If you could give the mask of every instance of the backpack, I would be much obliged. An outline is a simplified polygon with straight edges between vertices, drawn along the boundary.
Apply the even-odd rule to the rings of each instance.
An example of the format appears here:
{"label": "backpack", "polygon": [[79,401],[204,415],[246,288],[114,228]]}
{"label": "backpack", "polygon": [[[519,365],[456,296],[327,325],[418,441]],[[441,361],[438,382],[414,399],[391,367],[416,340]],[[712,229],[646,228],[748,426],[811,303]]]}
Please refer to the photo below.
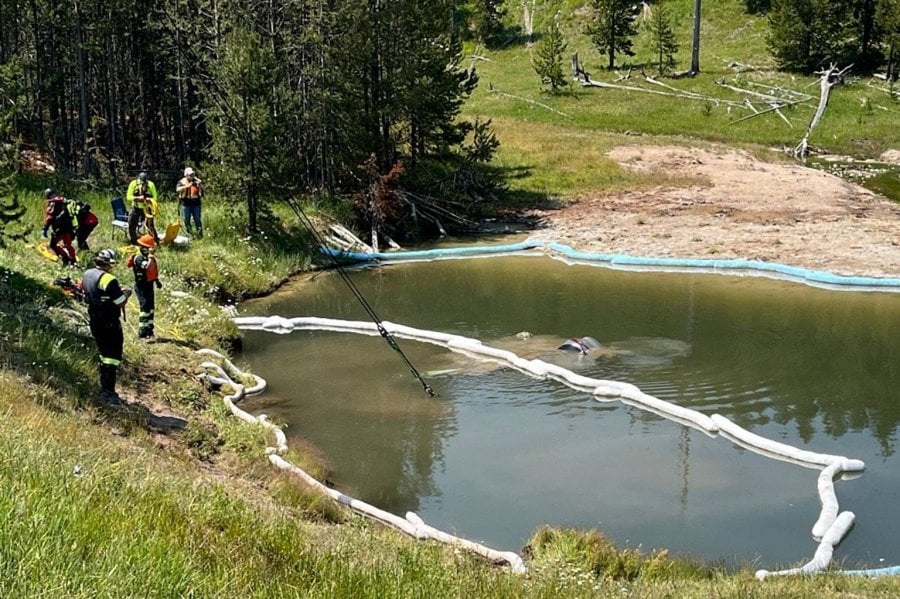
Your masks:
{"label": "backpack", "polygon": [[50,223],[55,231],[61,232],[72,231],[73,229],[73,218],[68,208],[66,201],[58,201],[52,212]]}
{"label": "backpack", "polygon": [[71,203],[70,209],[75,208],[75,222],[79,227],[88,226],[95,226],[98,222],[98,218],[91,210],[91,205],[81,201],[76,201]]}

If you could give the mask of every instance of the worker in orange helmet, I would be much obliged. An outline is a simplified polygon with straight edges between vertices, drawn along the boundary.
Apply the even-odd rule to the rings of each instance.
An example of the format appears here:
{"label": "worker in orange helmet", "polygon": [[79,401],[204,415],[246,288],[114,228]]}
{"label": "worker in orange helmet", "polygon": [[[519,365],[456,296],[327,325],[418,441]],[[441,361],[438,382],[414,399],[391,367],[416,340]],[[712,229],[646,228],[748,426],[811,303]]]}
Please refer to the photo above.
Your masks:
{"label": "worker in orange helmet", "polygon": [[139,316],[138,336],[142,339],[151,339],[154,335],[155,288],[161,288],[162,284],[159,278],[159,269],[157,259],[153,251],[157,244],[153,234],[145,234],[138,239],[139,253],[129,260],[129,265],[132,267],[135,279],[135,285],[134,289],[138,299],[140,311]]}

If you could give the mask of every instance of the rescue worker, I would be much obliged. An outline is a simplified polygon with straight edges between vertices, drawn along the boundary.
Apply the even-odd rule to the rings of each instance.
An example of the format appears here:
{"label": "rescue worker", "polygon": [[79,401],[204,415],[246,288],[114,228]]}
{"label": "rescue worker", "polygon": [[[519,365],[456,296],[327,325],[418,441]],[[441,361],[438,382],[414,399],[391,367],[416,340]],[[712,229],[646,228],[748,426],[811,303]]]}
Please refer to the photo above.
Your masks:
{"label": "rescue worker", "polygon": [[91,210],[91,205],[80,201],[76,201],[68,200],[68,206],[69,210],[74,216],[75,234],[77,245],[79,250],[90,250],[87,240],[90,235],[97,225],[99,221],[97,217]]}
{"label": "rescue worker", "polygon": [[88,270],[84,273],[82,285],[88,308],[90,330],[97,344],[100,360],[99,372],[100,376],[100,400],[110,405],[122,405],[123,401],[116,391],[117,370],[122,361],[124,337],[120,319],[128,299],[132,293],[130,289],[121,287],[116,277],[110,272],[117,259],[117,253],[111,249],[103,249],[94,258],[95,267]]}
{"label": "rescue worker", "polygon": [[140,172],[137,178],[131,181],[126,191],[126,201],[131,201],[131,208],[128,218],[128,229],[131,245],[137,245],[137,229],[143,221],[155,241],[159,239],[155,226],[155,219],[158,202],[158,194],[154,183],[148,179],[147,172]]}
{"label": "rescue worker", "polygon": [[61,258],[63,265],[77,265],[77,255],[72,245],[75,229],[73,223],[73,215],[70,214],[66,200],[61,194],[57,194],[53,189],[48,188],[43,192],[47,203],[42,233],[42,237],[48,238],[48,231],[53,230],[48,245],[53,252]]}
{"label": "rescue worker", "polygon": [[147,234],[138,239],[140,253],[129,260],[129,264],[133,270],[135,281],[134,289],[138,299],[140,310],[138,332],[138,338],[147,339],[154,337],[155,288],[161,288],[162,284],[159,278],[159,272],[157,259],[152,250],[157,245],[152,235]]}
{"label": "rescue worker", "polygon": [[203,194],[203,188],[201,180],[195,176],[194,170],[190,167],[184,168],[184,177],[176,184],[176,191],[178,195],[181,208],[184,227],[186,231],[192,232],[191,223],[191,219],[195,223],[197,230],[197,236],[203,238],[203,230],[201,210],[201,201]]}

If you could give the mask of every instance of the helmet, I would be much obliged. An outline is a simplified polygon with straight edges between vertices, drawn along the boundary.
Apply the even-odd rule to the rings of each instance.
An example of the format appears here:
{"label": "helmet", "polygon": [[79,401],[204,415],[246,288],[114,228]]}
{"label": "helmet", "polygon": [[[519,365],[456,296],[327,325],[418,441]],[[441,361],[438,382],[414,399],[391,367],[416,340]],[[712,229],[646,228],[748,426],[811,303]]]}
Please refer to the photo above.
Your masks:
{"label": "helmet", "polygon": [[148,177],[147,173],[143,171],[139,173],[138,178],[142,183],[146,182]]}
{"label": "helmet", "polygon": [[142,235],[137,241],[138,245],[148,248],[152,248],[156,246],[156,241],[153,235],[149,234]]}
{"label": "helmet", "polygon": [[191,168],[193,167],[186,167],[184,170],[184,175],[185,177],[189,176],[194,175],[194,170]]}
{"label": "helmet", "polygon": [[43,193],[45,198],[48,199],[52,198],[52,197],[56,196],[56,192],[51,188],[46,188]]}
{"label": "helmet", "polygon": [[94,261],[97,266],[109,266],[115,264],[117,260],[117,254],[115,250],[111,249],[103,249],[95,256]]}

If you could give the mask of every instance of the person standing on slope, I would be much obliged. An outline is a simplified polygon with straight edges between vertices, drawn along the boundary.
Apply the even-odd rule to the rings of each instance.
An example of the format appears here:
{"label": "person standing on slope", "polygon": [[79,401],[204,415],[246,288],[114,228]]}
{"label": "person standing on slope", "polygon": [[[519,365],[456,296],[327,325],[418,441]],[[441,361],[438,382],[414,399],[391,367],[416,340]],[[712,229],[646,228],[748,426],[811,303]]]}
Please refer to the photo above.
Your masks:
{"label": "person standing on slope", "polygon": [[121,363],[123,356],[124,337],[120,319],[126,303],[131,294],[131,290],[121,287],[116,277],[110,272],[113,264],[117,262],[117,253],[111,249],[103,249],[94,258],[95,266],[85,272],[82,281],[82,286],[88,308],[90,330],[97,344],[100,360],[99,372],[100,376],[100,401],[115,406],[122,405],[123,401],[116,391],[117,370]]}
{"label": "person standing on slope", "polygon": [[151,339],[154,335],[155,293],[155,288],[161,288],[162,284],[159,278],[159,271],[157,259],[153,253],[156,243],[152,235],[147,234],[138,239],[138,245],[140,249],[140,253],[132,257],[129,261],[129,265],[133,270],[135,281],[134,289],[138,299],[140,310],[138,332],[138,337],[142,339]]}
{"label": "person standing on slope", "polygon": [[138,237],[137,230],[141,223],[144,222],[149,232],[157,242],[159,238],[155,226],[155,215],[158,205],[158,195],[154,182],[148,179],[147,172],[140,172],[138,176],[130,182],[126,194],[126,199],[132,203],[128,218],[128,231],[131,244],[136,246]]}
{"label": "person standing on slope", "polygon": [[201,201],[203,194],[203,188],[202,181],[196,176],[191,166],[184,169],[184,177],[176,184],[176,191],[178,195],[181,207],[184,227],[187,232],[192,232],[191,220],[196,226],[197,232],[197,236],[203,238],[203,230],[201,208]]}

